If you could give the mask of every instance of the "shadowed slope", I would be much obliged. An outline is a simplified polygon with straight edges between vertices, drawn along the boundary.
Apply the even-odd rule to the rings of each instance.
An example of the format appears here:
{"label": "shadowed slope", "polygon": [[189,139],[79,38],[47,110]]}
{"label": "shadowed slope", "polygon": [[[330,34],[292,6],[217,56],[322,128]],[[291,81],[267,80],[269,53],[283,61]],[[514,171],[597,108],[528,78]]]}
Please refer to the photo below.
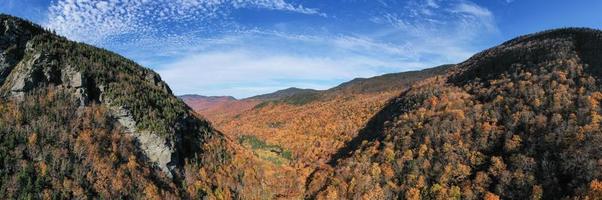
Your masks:
{"label": "shadowed slope", "polygon": [[367,140],[361,141],[347,158],[339,161],[335,169],[316,172],[308,184],[308,195],[320,199],[344,198],[393,199],[403,198],[408,199],[525,199],[600,198],[602,146],[602,133],[600,127],[602,92],[598,73],[600,68],[602,32],[590,29],[559,29],[521,37],[478,54],[453,68],[449,78],[432,78],[404,93],[380,114],[392,113],[381,126],[368,125],[366,129],[378,132]]}

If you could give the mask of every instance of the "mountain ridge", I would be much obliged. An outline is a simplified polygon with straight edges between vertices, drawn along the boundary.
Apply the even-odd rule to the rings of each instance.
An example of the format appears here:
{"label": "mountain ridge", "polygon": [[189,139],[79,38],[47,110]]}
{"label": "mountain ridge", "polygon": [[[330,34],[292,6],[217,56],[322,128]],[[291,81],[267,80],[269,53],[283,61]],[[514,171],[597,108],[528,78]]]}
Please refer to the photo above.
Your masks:
{"label": "mountain ridge", "polygon": [[389,90],[400,85],[405,85],[416,80],[423,79],[429,76],[445,73],[446,70],[454,66],[454,64],[448,64],[420,70],[408,71],[393,73],[389,73],[367,78],[357,78],[347,82],[345,82],[325,91],[332,92],[362,93],[367,93],[380,92]]}
{"label": "mountain ridge", "polygon": [[[235,187],[219,181],[228,178],[213,170],[218,169],[237,171],[242,178],[246,172],[242,165],[260,165],[221,133],[213,128],[209,122],[198,116],[185,104],[174,96],[171,90],[158,74],[114,53],[82,43],[73,42],[49,32],[30,22],[7,15],[0,15],[0,110],[3,114],[0,118],[0,167],[0,196],[7,199],[56,198],[74,199],[91,198],[132,198],[137,199],[160,198],[199,198],[213,195],[213,188],[235,192],[250,188]],[[245,160],[245,162],[235,162],[234,158]],[[205,174],[197,175],[201,168]],[[257,179],[249,178],[251,182]]]}
{"label": "mountain ridge", "polygon": [[[382,82],[390,80],[403,81],[411,82],[413,80],[408,80],[403,78],[419,75],[416,77],[411,77],[418,79],[425,78],[421,76],[428,74],[439,74],[455,65],[453,64],[447,64],[430,68],[426,68],[421,70],[408,71],[392,73],[386,73],[381,75],[365,78],[356,78],[325,90],[321,90],[306,88],[307,89],[292,87],[268,93],[240,99],[235,98],[231,96],[207,96],[200,94],[186,94],[178,96],[181,98],[191,98],[195,97],[204,98],[226,98],[236,100],[280,100],[284,98],[307,93],[317,93],[332,92],[344,90],[352,90],[362,84],[371,85],[386,85],[374,82]],[[386,90],[390,90],[390,88],[379,86],[377,87],[370,87],[363,89],[357,89],[352,92],[359,93],[364,92],[368,93],[373,92],[381,92]],[[400,84],[394,84],[395,86]]]}
{"label": "mountain ridge", "polygon": [[310,89],[303,89],[295,87],[291,87],[284,89],[275,91],[275,92],[264,94],[254,96],[242,99],[245,100],[261,100],[265,101],[272,100],[270,101],[277,100],[281,100],[281,99],[297,95],[309,94],[318,93],[319,91],[320,90]]}
{"label": "mountain ridge", "polygon": [[207,96],[195,94],[184,94],[186,95],[181,95],[177,97],[180,97],[178,98],[185,99],[204,98],[208,100],[217,100],[221,99],[234,100],[239,100],[232,96]]}
{"label": "mountain ridge", "polygon": [[445,73],[445,72],[454,65],[448,64],[416,71],[411,71],[385,74],[367,78],[357,78],[340,84],[334,87],[325,90],[303,89],[292,87],[274,92],[241,99],[224,98],[224,96],[183,95],[178,98],[181,98],[196,111],[212,120],[224,115],[218,114],[221,112],[227,112],[226,116],[235,116],[256,107],[262,107],[271,103],[282,103],[296,105],[303,105],[311,102],[329,99],[339,96],[388,92],[396,90],[417,81],[431,76]]}

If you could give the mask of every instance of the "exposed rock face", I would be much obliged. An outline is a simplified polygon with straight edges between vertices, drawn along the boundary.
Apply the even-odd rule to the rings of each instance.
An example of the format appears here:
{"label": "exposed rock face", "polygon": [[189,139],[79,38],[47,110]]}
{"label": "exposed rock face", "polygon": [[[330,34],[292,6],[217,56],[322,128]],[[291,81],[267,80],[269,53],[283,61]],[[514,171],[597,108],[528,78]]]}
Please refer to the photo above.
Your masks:
{"label": "exposed rock face", "polygon": [[7,84],[12,85],[9,90],[13,96],[19,96],[28,91],[38,86],[53,84],[57,85],[62,83],[60,70],[59,70],[56,62],[52,60],[49,56],[38,52],[34,52],[31,48],[27,48],[26,52],[31,56],[22,61],[13,69],[14,73],[11,73]]}
{"label": "exposed rock face", "polygon": [[[93,84],[89,84],[83,73],[71,66],[59,66],[55,59],[50,55],[38,52],[27,45],[25,52],[28,57],[20,62],[12,69],[12,73],[7,77],[7,81],[4,87],[9,88],[9,96],[19,99],[26,93],[38,87],[50,85],[72,90],[74,95],[80,102],[73,102],[78,104],[82,107],[94,102],[105,104],[111,108],[111,111],[120,124],[124,126],[138,141],[139,145],[147,157],[154,162],[167,174],[171,177],[174,166],[172,159],[176,151],[173,144],[169,143],[166,138],[150,132],[142,130],[138,130],[137,123],[127,109],[110,105],[109,101],[104,101],[101,98],[95,99],[89,93],[93,90],[101,90],[98,88],[89,88],[85,87],[98,87]],[[147,80],[153,84],[161,87],[163,83],[156,77],[152,75],[147,75]]]}
{"label": "exposed rock face", "polygon": [[28,56],[19,62],[15,67],[11,67],[12,71],[6,79],[6,83],[4,87],[8,89],[8,95],[13,97],[20,98],[27,92],[37,87],[52,85],[75,90],[72,92],[78,100],[79,106],[85,106],[96,99],[90,99],[90,95],[88,95],[88,90],[94,90],[97,88],[86,88],[87,84],[83,74],[71,66],[60,66],[54,56],[37,51],[31,47],[31,43],[27,43],[24,54]]}
{"label": "exposed rock face", "polygon": [[145,80],[153,85],[154,85],[161,88],[164,91],[168,93],[172,93],[171,89],[167,86],[156,73],[148,72],[145,76]]}
{"label": "exposed rock face", "polygon": [[2,85],[6,78],[10,73],[14,66],[20,61],[23,56],[24,52],[23,51],[27,41],[34,37],[36,35],[42,32],[42,31],[39,27],[35,27],[31,25],[18,20],[5,20],[6,17],[0,15],[0,85]]}
{"label": "exposed rock face", "polygon": [[173,177],[172,171],[174,170],[175,164],[172,159],[176,154],[175,149],[172,144],[163,137],[161,137],[148,131],[140,130],[136,127],[136,121],[132,117],[128,110],[121,107],[111,107],[111,111],[117,119],[121,125],[125,127],[133,136],[137,138],[140,146],[145,154],[149,159],[157,164],[168,176]]}

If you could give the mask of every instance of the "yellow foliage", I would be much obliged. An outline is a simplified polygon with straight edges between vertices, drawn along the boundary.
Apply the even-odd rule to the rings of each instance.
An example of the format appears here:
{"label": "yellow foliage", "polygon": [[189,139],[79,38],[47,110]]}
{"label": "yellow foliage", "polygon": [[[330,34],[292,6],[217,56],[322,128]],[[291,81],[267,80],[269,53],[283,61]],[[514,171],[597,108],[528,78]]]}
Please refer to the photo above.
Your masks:
{"label": "yellow foliage", "polygon": [[35,145],[37,141],[37,133],[32,133],[28,138],[28,144],[31,145]]}
{"label": "yellow foliage", "polygon": [[159,194],[158,189],[155,185],[150,185],[150,184],[145,187],[144,192],[146,196],[145,198],[147,199],[156,200],[160,200],[162,199]]}
{"label": "yellow foliage", "polygon": [[138,166],[138,164],[136,160],[136,156],[134,155],[130,155],[128,159],[128,161],[127,166],[129,170],[135,170]]}
{"label": "yellow foliage", "polygon": [[[215,116],[214,124],[226,134],[234,138],[238,138],[243,135],[250,135],[255,136],[269,144],[277,145],[292,151],[294,159],[289,165],[302,168],[313,167],[327,162],[333,154],[355,136],[370,118],[379,111],[388,99],[398,94],[399,90],[376,94],[360,94],[348,96],[338,96],[323,100],[315,101],[304,105],[272,104],[246,111],[237,116]],[[387,160],[394,160],[394,153],[388,151]],[[264,157],[269,154],[261,153]],[[269,155],[270,160],[275,160]]]}
{"label": "yellow foliage", "polygon": [[47,171],[47,167],[48,167],[46,163],[45,162],[41,162],[39,165],[39,171],[42,176],[46,176]]}

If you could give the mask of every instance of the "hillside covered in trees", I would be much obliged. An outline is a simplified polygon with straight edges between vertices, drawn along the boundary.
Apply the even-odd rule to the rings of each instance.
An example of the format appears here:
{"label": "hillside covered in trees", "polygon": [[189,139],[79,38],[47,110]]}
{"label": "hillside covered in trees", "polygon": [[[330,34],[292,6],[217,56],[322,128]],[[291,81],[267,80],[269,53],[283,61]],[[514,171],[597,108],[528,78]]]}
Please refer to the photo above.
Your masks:
{"label": "hillside covered in trees", "polygon": [[302,186],[287,181],[296,181],[294,171],[280,168],[273,168],[273,164],[257,159],[243,147],[224,136],[172,94],[169,88],[156,73],[116,54],[84,44],[73,42],[49,32],[34,24],[11,16],[0,15],[0,119],[0,198],[7,199],[193,199],[206,197],[212,199],[236,198],[251,199],[263,199],[289,195],[302,196]]}
{"label": "hillside covered in trees", "polygon": [[602,50],[602,31],[587,29],[559,29],[520,37],[478,54],[454,67],[448,75],[429,79],[413,87],[388,103],[378,115],[383,117],[369,123],[365,128],[371,136],[340,159],[332,169],[326,169],[314,173],[308,187],[307,197],[321,199],[561,199],[602,199],[602,134],[600,130],[600,118]]}

